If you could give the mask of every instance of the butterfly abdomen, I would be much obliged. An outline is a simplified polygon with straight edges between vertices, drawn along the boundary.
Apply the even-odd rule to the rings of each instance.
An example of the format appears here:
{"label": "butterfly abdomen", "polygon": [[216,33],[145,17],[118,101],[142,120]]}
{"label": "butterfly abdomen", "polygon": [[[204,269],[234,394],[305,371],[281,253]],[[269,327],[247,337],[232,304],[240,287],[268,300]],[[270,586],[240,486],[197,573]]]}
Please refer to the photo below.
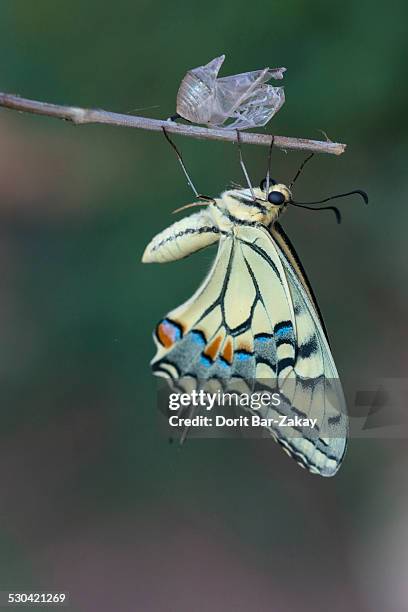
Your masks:
{"label": "butterfly abdomen", "polygon": [[142,259],[142,263],[162,263],[181,259],[218,241],[220,234],[222,233],[209,210],[204,210],[185,218],[173,224],[155,236],[147,246],[144,252]]}

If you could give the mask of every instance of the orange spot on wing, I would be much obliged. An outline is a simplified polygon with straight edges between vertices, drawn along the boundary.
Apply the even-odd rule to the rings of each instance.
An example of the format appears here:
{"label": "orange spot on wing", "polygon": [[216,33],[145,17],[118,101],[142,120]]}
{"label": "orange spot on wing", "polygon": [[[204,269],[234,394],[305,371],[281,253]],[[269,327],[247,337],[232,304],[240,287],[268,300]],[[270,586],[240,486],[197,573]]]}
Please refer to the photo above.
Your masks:
{"label": "orange spot on wing", "polygon": [[221,337],[220,335],[215,337],[213,341],[207,346],[204,352],[204,355],[208,357],[213,361],[214,361],[217,355],[222,342],[222,335]]}
{"label": "orange spot on wing", "polygon": [[231,337],[228,337],[225,343],[222,355],[223,359],[229,363],[230,364],[232,364],[233,358],[233,346]]}
{"label": "orange spot on wing", "polygon": [[159,341],[165,348],[169,348],[178,340],[179,340],[182,334],[181,328],[178,324],[166,319],[158,325],[156,331],[157,337]]}
{"label": "orange spot on wing", "polygon": [[167,348],[171,347],[174,342],[168,333],[168,332],[163,324],[160,324],[157,329],[157,335],[160,342],[165,348]]}

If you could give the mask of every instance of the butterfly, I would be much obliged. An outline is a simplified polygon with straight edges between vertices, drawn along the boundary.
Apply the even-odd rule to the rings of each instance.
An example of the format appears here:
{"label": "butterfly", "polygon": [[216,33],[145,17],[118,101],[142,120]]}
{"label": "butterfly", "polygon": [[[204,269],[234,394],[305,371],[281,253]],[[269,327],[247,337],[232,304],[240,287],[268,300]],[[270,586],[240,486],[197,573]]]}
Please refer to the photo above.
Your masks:
{"label": "butterfly", "polygon": [[[274,439],[303,467],[315,474],[332,477],[339,468],[345,455],[348,431],[348,420],[345,400],[319,308],[303,267],[292,245],[279,222],[280,217],[290,205],[302,205],[293,200],[290,187],[269,179],[269,173],[259,188],[236,188],[225,191],[202,210],[178,221],[154,237],[145,250],[142,261],[162,263],[181,259],[212,244],[219,243],[216,258],[206,278],[190,299],[167,314],[157,325],[154,336],[157,352],[152,362],[153,372],[184,389],[215,383],[225,388],[253,389],[255,383],[278,391],[284,399],[282,406],[265,408],[260,411],[262,416],[275,416],[266,427],[267,434]],[[294,416],[315,420],[315,427],[299,425],[294,418],[291,427],[280,427],[280,421]],[[359,193],[367,202],[365,193],[359,190],[349,193]]]}

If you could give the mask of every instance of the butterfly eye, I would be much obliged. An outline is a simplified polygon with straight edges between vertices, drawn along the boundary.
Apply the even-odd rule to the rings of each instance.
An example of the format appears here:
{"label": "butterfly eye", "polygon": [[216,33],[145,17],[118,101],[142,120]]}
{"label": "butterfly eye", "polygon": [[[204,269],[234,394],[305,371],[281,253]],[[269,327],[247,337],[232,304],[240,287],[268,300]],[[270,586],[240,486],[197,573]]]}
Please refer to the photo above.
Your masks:
{"label": "butterfly eye", "polygon": [[281,192],[277,191],[271,191],[268,196],[268,200],[271,204],[280,205],[284,203],[285,199],[285,197]]}
{"label": "butterfly eye", "polygon": [[[267,178],[263,179],[260,185],[260,189],[263,191],[267,190],[266,189],[267,183]],[[269,181],[269,185],[272,186],[277,184],[277,180],[276,182],[275,180],[270,178]]]}

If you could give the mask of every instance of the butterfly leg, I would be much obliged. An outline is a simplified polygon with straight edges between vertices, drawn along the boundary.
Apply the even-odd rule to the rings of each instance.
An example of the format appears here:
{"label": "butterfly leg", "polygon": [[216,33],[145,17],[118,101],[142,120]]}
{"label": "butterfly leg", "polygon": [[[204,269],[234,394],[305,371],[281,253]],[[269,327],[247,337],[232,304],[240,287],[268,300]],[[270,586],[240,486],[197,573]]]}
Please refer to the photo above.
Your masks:
{"label": "butterfly leg", "polygon": [[171,139],[168,134],[164,126],[162,128],[165,137],[175,152],[178,160],[185,175],[188,183],[194,194],[196,198],[200,197],[198,192],[195,187],[191,179],[185,166],[180,152],[175,144]]}
{"label": "butterfly leg", "polygon": [[237,134],[237,144],[238,148],[240,165],[246,180],[253,199],[255,201],[256,199],[250,179],[244,162],[243,159],[242,152],[241,139],[239,130],[238,129],[236,130]]}
{"label": "butterfly leg", "polygon": [[275,136],[273,135],[272,134],[271,140],[270,147],[269,145],[268,159],[268,163],[266,177],[266,193],[268,196],[269,192],[270,180],[271,160],[272,156],[272,151],[274,143]]}

